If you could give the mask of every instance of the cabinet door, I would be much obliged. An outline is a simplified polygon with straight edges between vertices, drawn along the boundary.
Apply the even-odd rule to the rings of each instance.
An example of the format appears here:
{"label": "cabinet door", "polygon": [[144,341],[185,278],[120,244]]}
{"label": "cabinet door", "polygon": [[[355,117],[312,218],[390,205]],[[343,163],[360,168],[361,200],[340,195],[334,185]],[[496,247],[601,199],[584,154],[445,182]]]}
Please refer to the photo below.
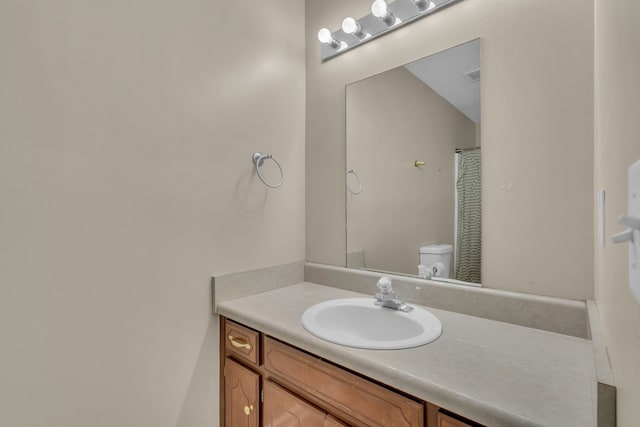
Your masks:
{"label": "cabinet door", "polygon": [[259,427],[259,405],[260,383],[260,376],[232,360],[226,357],[225,362],[225,376],[224,380],[225,388],[225,427]]}
{"label": "cabinet door", "polygon": [[348,427],[347,425],[341,422],[335,418],[329,415],[327,415],[326,419],[325,417],[324,427]]}
{"label": "cabinet door", "polygon": [[437,427],[473,427],[473,425],[454,418],[440,412],[439,412],[437,416]]}
{"label": "cabinet door", "polygon": [[323,427],[326,416],[324,412],[319,410],[272,382],[266,381],[264,385],[263,422],[263,427]]}

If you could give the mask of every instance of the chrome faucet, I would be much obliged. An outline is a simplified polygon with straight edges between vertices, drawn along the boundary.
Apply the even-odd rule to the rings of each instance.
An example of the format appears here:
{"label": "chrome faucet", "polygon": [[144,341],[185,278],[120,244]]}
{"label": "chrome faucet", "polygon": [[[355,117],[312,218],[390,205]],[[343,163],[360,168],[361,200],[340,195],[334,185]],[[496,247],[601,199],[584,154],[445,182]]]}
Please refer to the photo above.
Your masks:
{"label": "chrome faucet", "polygon": [[376,301],[376,305],[405,312],[410,312],[413,308],[405,303],[393,290],[392,285],[392,280],[388,277],[383,277],[376,283],[381,292],[375,294]]}

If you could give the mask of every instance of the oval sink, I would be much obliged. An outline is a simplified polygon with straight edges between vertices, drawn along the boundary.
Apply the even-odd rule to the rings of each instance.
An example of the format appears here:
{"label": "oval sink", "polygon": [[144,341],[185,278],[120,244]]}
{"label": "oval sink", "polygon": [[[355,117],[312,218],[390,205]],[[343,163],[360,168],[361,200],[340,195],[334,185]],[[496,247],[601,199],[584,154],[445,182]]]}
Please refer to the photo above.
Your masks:
{"label": "oval sink", "polygon": [[440,321],[431,313],[423,309],[416,307],[408,313],[378,306],[373,298],[346,298],[326,301],[309,307],[302,315],[302,324],[307,331],[321,339],[346,346],[369,349],[402,349],[420,346],[436,340],[442,334],[442,327]]}

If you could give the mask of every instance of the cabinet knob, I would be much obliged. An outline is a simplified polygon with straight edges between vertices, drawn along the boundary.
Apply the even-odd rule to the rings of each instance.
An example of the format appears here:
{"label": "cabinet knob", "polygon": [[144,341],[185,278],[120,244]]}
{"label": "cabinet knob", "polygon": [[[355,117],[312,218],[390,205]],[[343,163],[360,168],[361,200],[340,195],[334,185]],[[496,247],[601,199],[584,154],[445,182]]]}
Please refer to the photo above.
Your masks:
{"label": "cabinet knob", "polygon": [[232,346],[238,348],[245,348],[245,349],[250,351],[251,350],[251,346],[247,340],[243,338],[233,337],[235,336],[229,335],[228,334],[228,338]]}
{"label": "cabinet knob", "polygon": [[244,406],[244,412],[246,416],[249,416],[250,414],[253,410],[253,405],[247,405],[249,406]]}

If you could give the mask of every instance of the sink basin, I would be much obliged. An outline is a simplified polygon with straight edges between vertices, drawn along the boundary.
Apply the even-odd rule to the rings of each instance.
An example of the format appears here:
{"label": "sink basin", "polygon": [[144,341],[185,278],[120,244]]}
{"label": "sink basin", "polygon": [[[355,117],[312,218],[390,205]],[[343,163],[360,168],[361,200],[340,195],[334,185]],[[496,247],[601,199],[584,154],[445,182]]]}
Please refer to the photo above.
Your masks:
{"label": "sink basin", "polygon": [[442,334],[442,327],[440,321],[428,311],[415,306],[411,312],[407,313],[375,305],[375,298],[346,298],[326,301],[309,307],[302,315],[302,323],[305,329],[315,336],[330,342],[352,347],[370,349],[402,349],[420,346],[436,340]]}

